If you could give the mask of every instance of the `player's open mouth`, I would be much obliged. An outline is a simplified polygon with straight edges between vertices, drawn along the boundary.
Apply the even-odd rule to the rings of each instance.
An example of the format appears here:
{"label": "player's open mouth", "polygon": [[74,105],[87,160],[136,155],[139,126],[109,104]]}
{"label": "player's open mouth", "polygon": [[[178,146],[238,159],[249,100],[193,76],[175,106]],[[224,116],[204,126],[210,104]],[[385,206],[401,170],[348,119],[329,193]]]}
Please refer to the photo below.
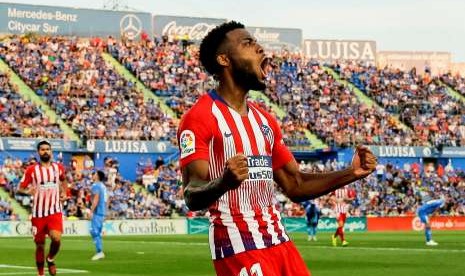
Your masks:
{"label": "player's open mouth", "polygon": [[271,71],[272,70],[271,65],[271,59],[268,57],[264,57],[261,62],[260,65],[260,70],[262,75],[262,79],[266,79],[266,77]]}

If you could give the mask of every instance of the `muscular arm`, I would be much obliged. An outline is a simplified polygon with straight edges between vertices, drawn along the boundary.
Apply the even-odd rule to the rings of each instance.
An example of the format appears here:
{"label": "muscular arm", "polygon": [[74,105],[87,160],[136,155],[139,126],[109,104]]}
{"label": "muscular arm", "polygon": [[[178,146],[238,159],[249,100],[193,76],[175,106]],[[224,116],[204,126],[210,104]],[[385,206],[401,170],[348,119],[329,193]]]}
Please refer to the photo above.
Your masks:
{"label": "muscular arm", "polygon": [[35,191],[36,190],[32,187],[26,188],[19,187],[17,191],[17,193],[22,194],[30,195],[30,196],[34,195]]}
{"label": "muscular arm", "polygon": [[60,183],[59,191],[60,193],[60,198],[62,201],[66,200],[67,196],[67,185],[68,185],[66,180],[65,180]]}
{"label": "muscular arm", "polygon": [[275,181],[282,187],[286,195],[294,202],[298,202],[319,197],[346,185],[358,179],[355,175],[352,168],[334,172],[322,173],[306,173],[299,171],[297,163],[294,161],[287,164],[282,168],[274,172]]}
{"label": "muscular arm", "polygon": [[210,181],[208,181],[208,162],[203,160],[197,160],[199,161],[194,161],[187,165],[183,172],[183,176],[184,196],[186,203],[190,210],[194,211],[203,209],[208,207],[227,191],[222,184],[222,178],[218,178]]}
{"label": "muscular arm", "polygon": [[225,193],[229,190],[237,188],[248,176],[247,160],[244,155],[240,154],[233,157],[226,162],[222,177],[211,180],[209,180],[208,162],[204,160],[195,160],[188,164],[183,170],[183,176],[184,196],[186,203],[190,210],[194,211],[204,209],[208,207],[217,200]]}
{"label": "muscular arm", "polygon": [[349,168],[335,172],[321,173],[306,173],[299,171],[298,164],[293,160],[274,172],[275,181],[281,186],[285,193],[292,201],[297,202],[318,197],[328,193],[355,181],[363,178],[369,175],[375,168],[377,162],[375,157],[367,148],[361,147],[356,150],[352,164]]}
{"label": "muscular arm", "polygon": [[17,190],[18,193],[22,194],[31,195],[31,196],[34,195],[35,191],[35,189],[34,185],[30,185],[32,184],[31,170],[28,168],[25,173],[22,180],[21,181]]}

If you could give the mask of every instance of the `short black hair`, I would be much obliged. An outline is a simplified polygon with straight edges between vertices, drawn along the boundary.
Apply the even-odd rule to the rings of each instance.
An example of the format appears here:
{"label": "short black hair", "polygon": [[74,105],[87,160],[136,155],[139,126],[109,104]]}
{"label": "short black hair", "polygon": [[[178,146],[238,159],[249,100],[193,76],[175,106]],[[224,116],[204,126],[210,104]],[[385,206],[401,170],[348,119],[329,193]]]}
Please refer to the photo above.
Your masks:
{"label": "short black hair", "polygon": [[101,170],[97,170],[96,173],[98,177],[99,181],[105,181],[106,177],[104,172]]}
{"label": "short black hair", "polygon": [[39,151],[40,147],[40,146],[45,145],[49,145],[47,146],[51,147],[51,143],[49,141],[45,140],[40,140],[37,144],[37,151]]}
{"label": "short black hair", "polygon": [[199,57],[201,63],[207,72],[213,75],[217,74],[221,69],[220,65],[216,62],[216,57],[218,53],[218,49],[226,38],[226,34],[231,31],[237,29],[242,29],[246,27],[243,24],[235,21],[230,21],[222,24],[216,27],[209,32],[203,39],[200,45]]}

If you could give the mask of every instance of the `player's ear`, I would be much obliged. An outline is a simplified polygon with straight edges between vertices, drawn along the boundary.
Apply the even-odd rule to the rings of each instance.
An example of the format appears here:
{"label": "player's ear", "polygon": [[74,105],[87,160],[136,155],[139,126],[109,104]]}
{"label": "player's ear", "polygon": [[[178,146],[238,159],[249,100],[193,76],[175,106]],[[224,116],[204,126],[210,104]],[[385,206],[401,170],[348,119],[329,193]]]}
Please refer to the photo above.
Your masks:
{"label": "player's ear", "polygon": [[216,56],[216,60],[220,66],[224,67],[228,67],[230,63],[230,61],[227,55],[225,54],[219,54]]}

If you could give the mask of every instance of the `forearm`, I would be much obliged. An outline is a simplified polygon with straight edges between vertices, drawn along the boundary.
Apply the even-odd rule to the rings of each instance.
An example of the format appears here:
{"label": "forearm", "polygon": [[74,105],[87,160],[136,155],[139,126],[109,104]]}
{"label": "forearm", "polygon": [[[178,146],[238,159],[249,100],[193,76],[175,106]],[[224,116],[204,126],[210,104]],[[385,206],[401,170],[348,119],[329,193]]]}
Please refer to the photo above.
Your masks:
{"label": "forearm", "polygon": [[59,186],[59,190],[60,194],[63,194],[67,192],[67,183],[66,181],[62,181],[60,185]]}
{"label": "forearm", "polygon": [[299,172],[302,181],[297,185],[293,191],[290,191],[293,201],[299,201],[316,198],[323,195],[335,190],[348,184],[358,180],[358,179],[353,172],[352,168],[346,169],[334,172],[322,173],[314,174],[316,173],[307,173]]}
{"label": "forearm", "polygon": [[184,196],[186,203],[190,210],[195,211],[204,209],[208,207],[224,194],[227,190],[224,189],[222,185],[222,178],[218,178],[209,182],[198,180],[193,180],[188,183],[184,190]]}
{"label": "forearm", "polygon": [[98,204],[98,200],[99,200],[97,196],[95,194],[92,198],[91,204],[91,208],[90,209],[92,213],[94,213],[96,209]]}
{"label": "forearm", "polygon": [[91,213],[94,213],[96,208],[96,204],[93,204],[93,202],[90,209]]}
{"label": "forearm", "polygon": [[31,195],[30,192],[30,190],[26,188],[18,188],[17,191],[17,193],[21,194],[30,195]]}

